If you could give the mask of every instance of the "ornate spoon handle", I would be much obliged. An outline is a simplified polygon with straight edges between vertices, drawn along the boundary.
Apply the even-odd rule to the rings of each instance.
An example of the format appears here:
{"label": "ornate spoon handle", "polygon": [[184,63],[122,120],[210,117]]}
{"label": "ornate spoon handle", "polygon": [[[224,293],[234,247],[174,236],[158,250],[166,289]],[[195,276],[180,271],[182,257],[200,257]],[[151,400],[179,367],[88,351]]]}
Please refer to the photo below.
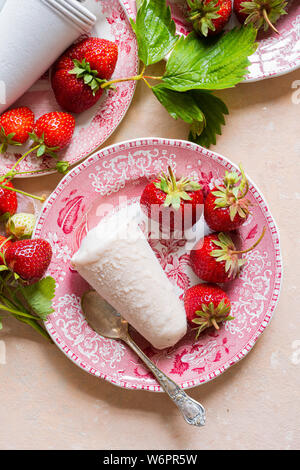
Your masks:
{"label": "ornate spoon handle", "polygon": [[189,424],[197,426],[205,426],[205,410],[202,405],[190,397],[171,379],[158,368],[143,352],[132,339],[128,334],[123,340],[125,341],[148,367],[157,379],[165,391],[180,410],[186,422]]}

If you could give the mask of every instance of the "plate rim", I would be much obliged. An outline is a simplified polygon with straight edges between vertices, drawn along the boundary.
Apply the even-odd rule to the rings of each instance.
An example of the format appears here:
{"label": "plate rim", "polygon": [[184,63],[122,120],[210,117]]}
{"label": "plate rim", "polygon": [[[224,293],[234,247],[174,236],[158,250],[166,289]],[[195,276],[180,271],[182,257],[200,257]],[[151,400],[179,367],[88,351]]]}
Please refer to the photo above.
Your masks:
{"label": "plate rim", "polygon": [[[184,389],[190,389],[210,382],[222,374],[231,367],[241,361],[253,348],[261,335],[270,324],[279,301],[282,288],[283,278],[283,262],[279,229],[263,194],[257,185],[253,183],[252,179],[247,175],[248,180],[258,193],[262,200],[262,204],[266,212],[265,216],[268,226],[273,225],[274,230],[271,234],[274,245],[276,271],[275,272],[275,284],[268,310],[265,314],[258,328],[252,336],[247,342],[242,351],[238,352],[230,361],[225,363],[212,373],[210,378],[203,380],[198,379],[188,380],[179,385]],[[34,238],[42,226],[45,219],[44,212],[48,210],[63,191],[67,181],[71,179],[84,170],[105,156],[105,153],[113,149],[116,151],[124,150],[122,147],[135,143],[137,147],[144,144],[151,145],[168,145],[171,147],[179,147],[188,148],[192,150],[211,154],[227,163],[237,170],[239,170],[238,165],[222,155],[199,145],[182,139],[173,139],[157,137],[145,137],[143,138],[129,139],[103,148],[95,152],[71,170],[60,182],[44,203],[40,212],[32,237]],[[104,373],[96,373],[92,372],[92,368],[79,358],[59,337],[53,327],[49,320],[43,323],[44,324],[50,336],[58,348],[76,365],[90,374],[95,376],[123,389],[151,391],[152,392],[163,392],[162,388],[159,384],[155,385],[148,385],[146,384],[136,385],[111,377]],[[278,240],[277,247],[275,245],[275,235]],[[277,294],[275,299],[273,299],[275,288]],[[59,343],[55,340],[59,338]],[[77,361],[73,358],[77,356]]]}
{"label": "plate rim", "polygon": [[243,84],[258,82],[266,79],[270,79],[279,77],[292,73],[300,68],[300,61],[299,59],[299,63],[296,65],[288,69],[283,70],[279,72],[267,74],[260,77],[247,78],[240,83]]}

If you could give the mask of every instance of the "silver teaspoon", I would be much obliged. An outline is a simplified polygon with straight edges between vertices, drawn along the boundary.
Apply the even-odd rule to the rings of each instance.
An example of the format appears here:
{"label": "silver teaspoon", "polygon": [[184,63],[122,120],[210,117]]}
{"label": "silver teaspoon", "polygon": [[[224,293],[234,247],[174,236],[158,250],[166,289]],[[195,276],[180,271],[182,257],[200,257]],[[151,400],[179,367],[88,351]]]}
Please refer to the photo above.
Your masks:
{"label": "silver teaspoon", "polygon": [[102,336],[112,339],[119,339],[123,341],[135,352],[151,371],[161,385],[164,390],[178,407],[187,423],[196,426],[205,426],[205,410],[202,405],[190,397],[172,380],[165,374],[149,359],[132,339],[129,334],[128,329],[128,324],[116,311],[116,310],[103,299],[94,291],[89,291],[83,295],[81,303],[83,312],[88,323],[92,329]]}

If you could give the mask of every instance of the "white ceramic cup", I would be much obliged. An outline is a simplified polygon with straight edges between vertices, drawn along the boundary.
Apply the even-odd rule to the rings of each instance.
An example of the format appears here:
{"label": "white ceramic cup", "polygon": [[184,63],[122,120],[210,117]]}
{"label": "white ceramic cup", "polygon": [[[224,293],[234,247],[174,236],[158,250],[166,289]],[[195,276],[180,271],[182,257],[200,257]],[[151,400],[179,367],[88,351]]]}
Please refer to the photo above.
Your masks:
{"label": "white ceramic cup", "polygon": [[81,3],[76,0],[7,0],[0,13],[0,65],[0,114],[10,106],[43,75],[64,50],[74,42],[81,34],[90,32],[98,18]]}

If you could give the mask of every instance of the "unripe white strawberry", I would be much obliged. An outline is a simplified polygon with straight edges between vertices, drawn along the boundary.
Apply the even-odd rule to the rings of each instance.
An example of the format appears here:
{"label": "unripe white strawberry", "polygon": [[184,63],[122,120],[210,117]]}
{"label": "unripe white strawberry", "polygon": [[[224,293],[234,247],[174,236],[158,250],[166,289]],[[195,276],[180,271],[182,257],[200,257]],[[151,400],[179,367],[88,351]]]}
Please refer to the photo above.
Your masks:
{"label": "unripe white strawberry", "polygon": [[34,214],[28,213],[18,213],[9,218],[6,224],[6,231],[8,235],[11,235],[18,239],[26,239],[31,238],[36,222],[36,218]]}

